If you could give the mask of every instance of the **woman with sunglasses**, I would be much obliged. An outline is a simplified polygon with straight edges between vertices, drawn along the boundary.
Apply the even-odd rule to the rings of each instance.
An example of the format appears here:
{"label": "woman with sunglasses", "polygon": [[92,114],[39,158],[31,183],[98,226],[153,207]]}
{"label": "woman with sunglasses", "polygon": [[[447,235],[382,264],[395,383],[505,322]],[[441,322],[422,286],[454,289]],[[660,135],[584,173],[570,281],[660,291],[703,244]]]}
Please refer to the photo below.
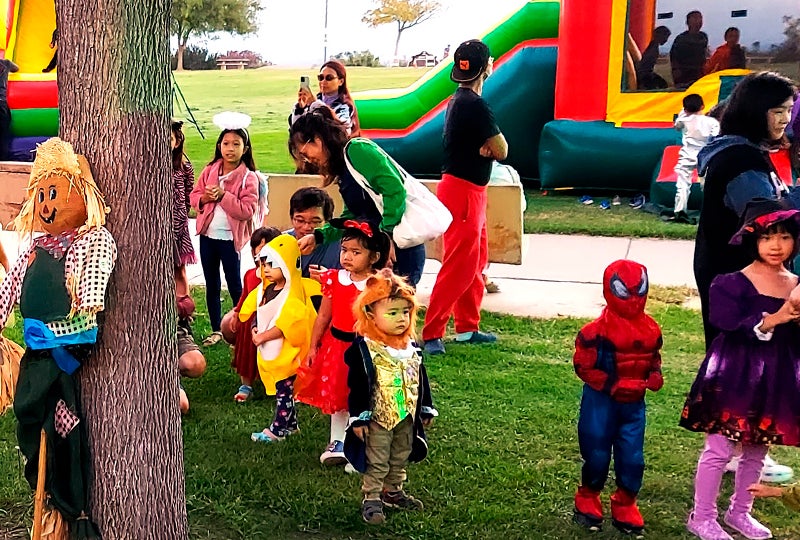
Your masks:
{"label": "woman with sunglasses", "polygon": [[[381,229],[391,236],[394,227],[399,224],[405,209],[406,192],[401,174],[384,151],[373,142],[361,137],[350,139],[342,123],[335,117],[330,109],[326,107],[314,110],[298,118],[290,129],[289,150],[294,159],[309,166],[323,177],[323,188],[336,183],[345,206],[340,217],[346,219],[356,219],[379,223]],[[394,272],[407,278],[409,283],[415,286],[420,280],[425,260],[425,248],[423,244],[400,250],[395,244],[390,252]],[[302,253],[308,254],[318,245],[329,243],[341,239],[341,231],[326,224],[298,240]],[[383,212],[379,211],[374,201],[356,179],[348,166],[348,161],[356,173],[363,177],[373,192],[381,196],[383,200]]]}
{"label": "woman with sunglasses", "polygon": [[289,119],[290,127],[301,116],[320,107],[325,106],[329,107],[346,128],[347,134],[351,137],[360,137],[360,128],[356,108],[347,86],[346,77],[346,70],[343,64],[334,59],[323,64],[317,76],[320,91],[315,97],[308,87],[301,85],[298,94],[298,100]]}

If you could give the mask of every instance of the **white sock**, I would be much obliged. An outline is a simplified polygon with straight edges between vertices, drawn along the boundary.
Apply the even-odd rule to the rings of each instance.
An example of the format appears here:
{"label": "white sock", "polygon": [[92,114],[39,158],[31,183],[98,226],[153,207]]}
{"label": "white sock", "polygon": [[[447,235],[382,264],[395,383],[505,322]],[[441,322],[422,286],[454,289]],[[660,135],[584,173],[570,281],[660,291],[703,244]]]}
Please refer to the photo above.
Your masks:
{"label": "white sock", "polygon": [[338,441],[344,441],[347,424],[349,420],[349,415],[348,411],[340,411],[330,416],[331,420],[330,438],[329,442]]}
{"label": "white sock", "polygon": [[455,339],[458,342],[464,341],[468,341],[472,336],[474,332],[465,332],[461,333],[458,333]]}

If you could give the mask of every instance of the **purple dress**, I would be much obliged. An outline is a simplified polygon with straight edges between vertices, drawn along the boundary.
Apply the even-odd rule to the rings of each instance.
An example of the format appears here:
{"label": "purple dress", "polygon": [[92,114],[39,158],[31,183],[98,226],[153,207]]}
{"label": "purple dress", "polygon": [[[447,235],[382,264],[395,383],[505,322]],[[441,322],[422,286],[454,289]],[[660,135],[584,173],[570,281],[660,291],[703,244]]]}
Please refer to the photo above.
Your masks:
{"label": "purple dress", "polygon": [[710,290],[710,322],[722,331],[711,344],[686,400],[679,424],[692,431],[722,434],[732,440],[752,444],[777,444],[800,447],[800,327],[793,322],[777,326],[769,342],[760,340],[753,329],[761,322],[763,312],[775,313],[786,300],[760,294],[750,280],[741,272],[719,275],[713,280]]}

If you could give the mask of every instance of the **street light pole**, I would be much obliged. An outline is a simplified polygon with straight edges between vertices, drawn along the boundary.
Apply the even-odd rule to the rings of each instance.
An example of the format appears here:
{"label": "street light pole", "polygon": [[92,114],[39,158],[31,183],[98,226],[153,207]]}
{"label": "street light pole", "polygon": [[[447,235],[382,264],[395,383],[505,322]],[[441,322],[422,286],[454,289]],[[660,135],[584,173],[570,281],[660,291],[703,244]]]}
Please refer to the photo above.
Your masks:
{"label": "street light pole", "polygon": [[324,36],[323,41],[324,46],[323,53],[323,63],[328,61],[328,57],[327,53],[328,37],[328,0],[325,0],[325,6],[324,29]]}

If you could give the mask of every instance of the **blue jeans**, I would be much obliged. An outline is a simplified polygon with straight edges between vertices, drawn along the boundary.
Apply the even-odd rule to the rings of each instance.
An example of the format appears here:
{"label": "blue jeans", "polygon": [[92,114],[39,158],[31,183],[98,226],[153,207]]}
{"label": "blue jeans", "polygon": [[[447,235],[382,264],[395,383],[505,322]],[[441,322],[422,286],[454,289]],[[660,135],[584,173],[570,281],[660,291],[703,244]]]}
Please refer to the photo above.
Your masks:
{"label": "blue jeans", "polygon": [[200,239],[200,258],[206,285],[206,299],[212,331],[220,331],[221,323],[221,287],[220,264],[222,265],[227,285],[233,304],[237,304],[242,293],[242,285],[240,271],[240,258],[232,240],[216,240],[201,234]]}
{"label": "blue jeans", "polygon": [[409,283],[415,287],[421,279],[426,257],[425,247],[422,243],[421,245],[405,249],[399,249],[395,244],[395,250],[396,260],[393,270],[395,274],[406,277]]}
{"label": "blue jeans", "polygon": [[581,455],[584,461],[581,484],[594,491],[601,491],[607,479],[613,449],[615,475],[617,485],[635,495],[641,488],[644,466],[643,450],[645,426],[645,400],[626,404],[617,402],[609,395],[584,385],[578,424],[578,435]]}

